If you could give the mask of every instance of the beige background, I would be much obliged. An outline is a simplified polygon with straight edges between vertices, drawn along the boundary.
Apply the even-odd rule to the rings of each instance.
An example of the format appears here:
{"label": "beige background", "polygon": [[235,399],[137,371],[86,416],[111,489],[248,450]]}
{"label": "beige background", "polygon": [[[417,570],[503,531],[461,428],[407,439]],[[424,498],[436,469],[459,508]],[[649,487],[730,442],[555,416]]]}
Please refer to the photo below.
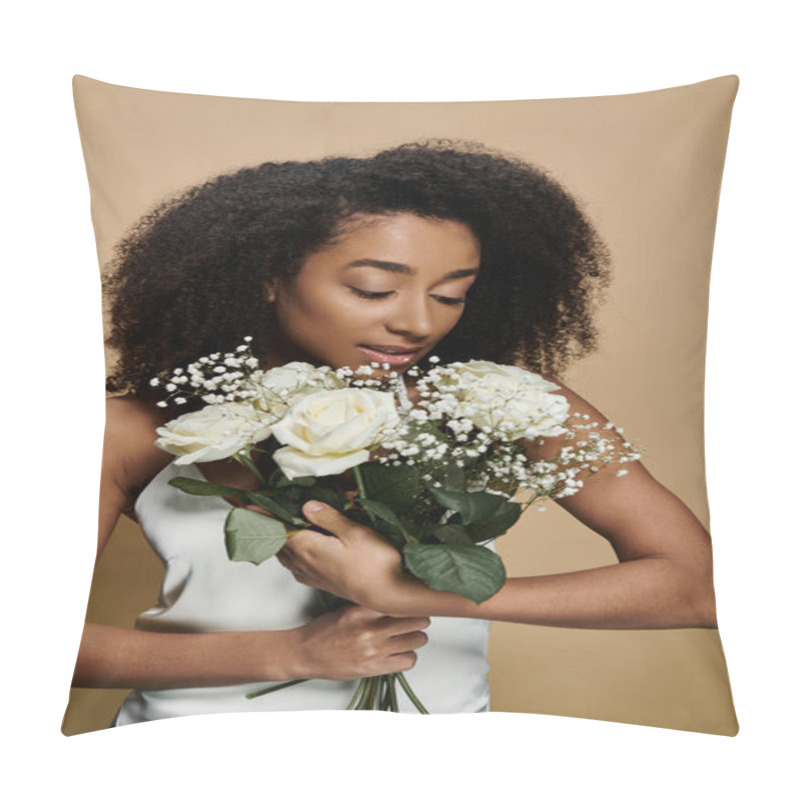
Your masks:
{"label": "beige background", "polygon": [[[366,154],[380,148],[422,138],[443,137],[478,140],[547,168],[582,200],[613,252],[614,282],[600,314],[601,348],[566,374],[566,382],[600,408],[646,450],[647,469],[688,504],[708,527],[703,445],[703,390],[708,280],[716,211],[731,109],[739,81],[731,76],[680,88],[616,97],[474,103],[299,103],[198,96],[131,89],[76,77],[75,90],[80,130],[92,193],[92,211],[101,265],[124,230],[159,199],[215,174],[266,160],[305,159],[332,154]],[[522,711],[583,717],[731,735],[737,730],[721,645],[716,631],[587,631],[494,623],[491,654],[493,711]],[[511,575],[563,572],[615,562],[609,545],[554,505],[544,514],[531,513],[498,545]],[[157,598],[160,566],[133,524],[122,522],[95,573],[88,617],[95,621],[126,625]],[[84,689],[73,693],[63,730],[74,733],[106,726],[123,693]]]}

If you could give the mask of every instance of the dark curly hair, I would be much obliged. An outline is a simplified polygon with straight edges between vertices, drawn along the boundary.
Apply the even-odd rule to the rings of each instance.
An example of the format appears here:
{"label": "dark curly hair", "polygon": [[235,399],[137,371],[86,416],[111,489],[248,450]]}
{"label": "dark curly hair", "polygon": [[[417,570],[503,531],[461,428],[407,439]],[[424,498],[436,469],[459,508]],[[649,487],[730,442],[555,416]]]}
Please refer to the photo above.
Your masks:
{"label": "dark curly hair", "polygon": [[272,322],[264,299],[264,284],[293,278],[311,253],[332,240],[353,215],[410,212],[423,217],[463,222],[473,231],[481,245],[481,270],[460,321],[434,351],[444,361],[479,359],[525,366],[534,371],[557,377],[570,360],[590,352],[597,345],[591,310],[599,290],[608,284],[609,260],[606,248],[572,196],[541,169],[475,144],[436,141],[402,145],[366,158],[332,157],[310,162],[271,162],[219,176],[167,200],[141,219],[116,247],[104,288],[110,300],[112,331],[106,342],[118,351],[119,360],[107,383],[108,391],[148,394],[149,380],[212,352],[235,347],[245,335],[253,335],[253,354],[263,358],[268,350]]}

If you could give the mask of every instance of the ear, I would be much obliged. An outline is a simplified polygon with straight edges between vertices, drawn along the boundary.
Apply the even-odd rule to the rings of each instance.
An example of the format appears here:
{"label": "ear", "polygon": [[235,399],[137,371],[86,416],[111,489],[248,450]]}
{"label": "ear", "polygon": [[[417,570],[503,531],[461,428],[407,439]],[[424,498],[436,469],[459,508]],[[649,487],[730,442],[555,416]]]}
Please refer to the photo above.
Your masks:
{"label": "ear", "polygon": [[264,298],[266,302],[271,303],[275,302],[276,298],[276,288],[274,284],[265,284],[264,289]]}

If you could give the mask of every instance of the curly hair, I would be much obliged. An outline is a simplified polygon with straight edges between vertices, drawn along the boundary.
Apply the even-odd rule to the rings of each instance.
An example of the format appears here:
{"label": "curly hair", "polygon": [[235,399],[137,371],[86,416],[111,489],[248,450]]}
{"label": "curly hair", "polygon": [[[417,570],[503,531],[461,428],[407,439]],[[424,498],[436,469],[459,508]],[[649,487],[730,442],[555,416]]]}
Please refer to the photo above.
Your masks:
{"label": "curly hair", "polygon": [[288,281],[300,271],[306,258],[341,233],[349,219],[358,214],[413,213],[422,217],[461,222],[470,228],[481,244],[481,270],[459,323],[434,350],[443,361],[478,359],[520,365],[556,378],[570,361],[595,349],[597,335],[591,312],[610,276],[608,251],[574,198],[541,169],[478,145],[437,140],[399,146],[366,158],[332,157],[314,161],[268,162],[214,178],[160,204],[140,220],[116,247],[103,287],[110,301],[112,328],[106,343],[116,349],[120,360],[107,382],[108,391],[147,394],[148,380],[217,350],[234,348],[246,334],[254,337],[253,354],[262,359],[268,351],[272,324],[263,292],[267,282]]}

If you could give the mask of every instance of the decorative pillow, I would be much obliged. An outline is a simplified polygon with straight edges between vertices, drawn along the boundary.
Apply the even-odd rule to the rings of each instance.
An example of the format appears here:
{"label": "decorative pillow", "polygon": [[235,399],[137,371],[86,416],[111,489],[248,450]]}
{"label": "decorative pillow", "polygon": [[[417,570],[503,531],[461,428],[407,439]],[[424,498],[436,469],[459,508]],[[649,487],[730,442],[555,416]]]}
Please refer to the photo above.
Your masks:
{"label": "decorative pillow", "polygon": [[[201,96],[132,89],[75,76],[74,91],[105,293],[109,387],[101,517],[108,539],[95,570],[84,637],[63,730],[68,735],[134,722],[203,713],[348,707],[439,713],[513,711],[579,717],[733,736],[738,730],[715,614],[703,450],[703,392],[709,271],[728,130],[739,79],[732,75],[682,87],[631,95],[531,101],[427,103],[312,103]],[[425,403],[424,386],[462,404],[447,429],[429,399],[423,428],[410,426],[407,402]],[[380,384],[361,386],[331,369],[379,362]],[[422,390],[387,375],[406,372],[419,361]],[[526,477],[514,484],[508,460],[518,456]],[[549,494],[520,516],[513,497],[522,501]],[[304,502],[323,499],[329,508],[313,515]],[[500,412],[505,428],[487,418],[487,404]],[[392,451],[398,421],[408,437]],[[379,662],[392,678],[373,679]]]}

